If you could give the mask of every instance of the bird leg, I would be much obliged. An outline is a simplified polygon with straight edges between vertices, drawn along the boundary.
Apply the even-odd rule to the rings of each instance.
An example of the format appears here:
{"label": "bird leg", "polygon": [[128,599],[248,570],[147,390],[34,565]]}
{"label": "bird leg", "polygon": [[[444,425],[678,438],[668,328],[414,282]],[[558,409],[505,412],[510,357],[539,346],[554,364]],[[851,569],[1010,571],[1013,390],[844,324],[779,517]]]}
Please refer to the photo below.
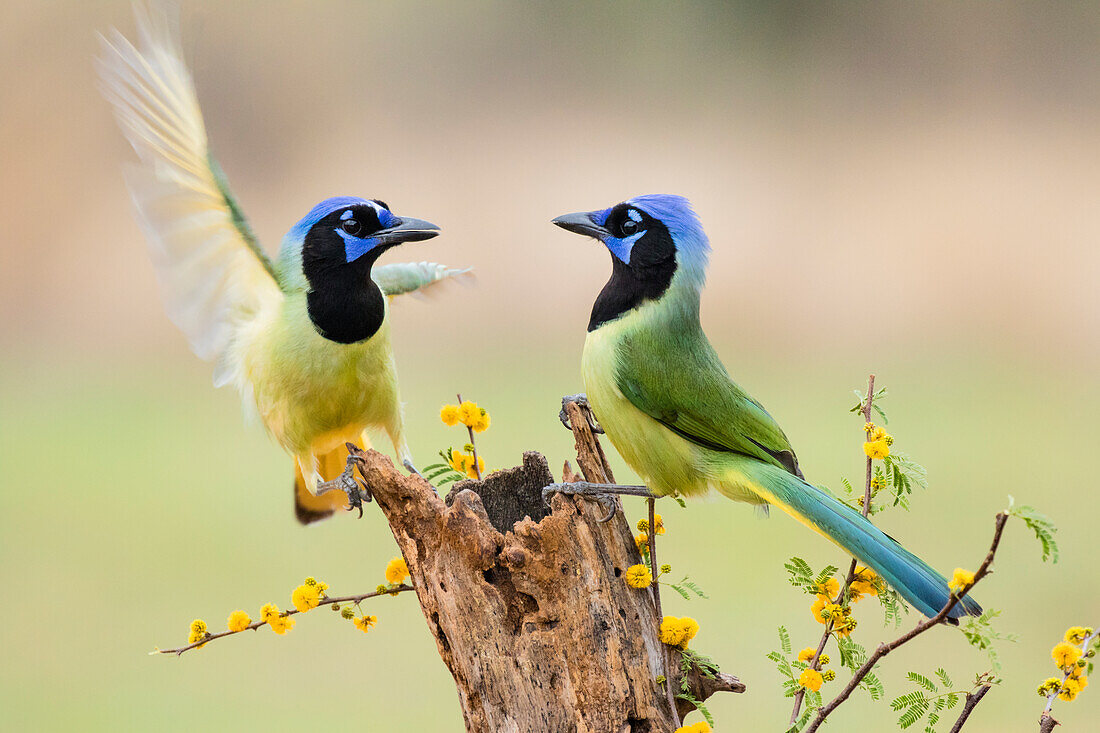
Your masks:
{"label": "bird leg", "polygon": [[644,486],[608,484],[599,484],[581,481],[580,482],[551,484],[542,489],[543,500],[549,507],[549,496],[554,493],[558,493],[568,496],[580,496],[589,500],[595,501],[607,509],[607,514],[597,520],[600,524],[611,520],[618,508],[617,495],[637,496],[652,499],[659,498]]}
{"label": "bird leg", "polygon": [[342,491],[347,495],[349,506],[348,510],[358,509],[360,518],[363,514],[363,502],[370,503],[373,498],[369,488],[354,477],[353,468],[357,463],[357,458],[349,453],[345,469],[337,478],[327,482],[318,482],[315,494],[319,496],[334,490]]}
{"label": "bird leg", "polygon": [[563,425],[568,429],[572,429],[570,423],[565,407],[566,403],[573,402],[586,409],[586,413],[590,427],[594,433],[601,434],[605,432],[596,420],[585,393],[562,396],[562,407],[559,413],[559,419]]}

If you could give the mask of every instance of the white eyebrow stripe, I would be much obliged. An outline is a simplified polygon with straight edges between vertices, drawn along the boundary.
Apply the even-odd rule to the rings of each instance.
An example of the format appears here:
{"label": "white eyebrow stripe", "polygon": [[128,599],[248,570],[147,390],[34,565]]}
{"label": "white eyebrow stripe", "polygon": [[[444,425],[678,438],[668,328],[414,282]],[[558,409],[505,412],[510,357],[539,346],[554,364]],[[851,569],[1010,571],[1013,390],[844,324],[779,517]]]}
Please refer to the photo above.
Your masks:
{"label": "white eyebrow stripe", "polygon": [[350,208],[342,213],[340,220],[343,221],[350,219],[354,216],[354,213]]}
{"label": "white eyebrow stripe", "polygon": [[630,208],[627,212],[628,217],[637,223],[641,223],[642,219],[641,215],[636,209]]}

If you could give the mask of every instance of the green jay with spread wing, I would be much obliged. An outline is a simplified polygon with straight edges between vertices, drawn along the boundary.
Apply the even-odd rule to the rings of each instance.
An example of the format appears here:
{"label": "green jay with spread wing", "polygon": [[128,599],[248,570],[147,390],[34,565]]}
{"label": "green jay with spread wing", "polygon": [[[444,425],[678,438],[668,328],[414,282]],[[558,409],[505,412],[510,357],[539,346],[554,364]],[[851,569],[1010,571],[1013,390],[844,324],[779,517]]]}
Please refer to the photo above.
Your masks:
{"label": "green jay with spread wing", "polygon": [[[877,572],[923,615],[935,616],[951,597],[946,579],[833,495],[805,481],[796,456],[786,435],[765,408],[732,380],[701,328],[698,312],[711,245],[687,199],[671,195],[644,195],[602,210],[563,215],[552,222],[560,227],[601,241],[611,253],[612,275],[593,305],[582,360],[582,373],[588,401],[600,425],[619,453],[655,495],[699,496],[714,490],[733,500],[777,508],[829,539]],[[951,620],[981,613],[980,605],[968,597],[951,611]]]}
{"label": "green jay with spread wing", "polygon": [[346,442],[369,446],[366,430],[383,429],[406,468],[415,471],[406,441],[388,317],[388,297],[421,289],[465,272],[428,262],[377,266],[378,257],[395,245],[435,238],[439,229],[428,221],[397,215],[382,200],[345,196],[329,198],[313,207],[284,237],[278,259],[272,262],[253,234],[210,151],[198,99],[171,22],[163,8],[138,6],[136,46],[116,31],[102,40],[103,52],[98,64],[103,90],[141,163],[129,169],[127,180],[163,291],[167,311],[200,358],[214,362],[214,385],[235,384],[248,411],[257,413],[270,434],[295,460],[294,498],[297,518],[304,523],[316,521],[361,498],[350,473]]}

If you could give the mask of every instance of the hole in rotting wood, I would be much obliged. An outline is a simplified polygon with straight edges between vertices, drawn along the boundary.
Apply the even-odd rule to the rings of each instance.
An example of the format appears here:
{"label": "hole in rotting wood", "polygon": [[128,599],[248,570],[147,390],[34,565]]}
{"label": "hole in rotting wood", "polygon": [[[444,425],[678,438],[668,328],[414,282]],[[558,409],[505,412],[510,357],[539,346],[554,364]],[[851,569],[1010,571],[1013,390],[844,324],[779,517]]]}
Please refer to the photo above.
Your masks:
{"label": "hole in rotting wood", "polygon": [[431,615],[432,623],[436,630],[436,634],[439,641],[440,645],[445,652],[449,653],[451,648],[449,641],[445,633],[440,626],[439,621],[439,612],[433,611]]}
{"label": "hole in rotting wood", "polygon": [[442,592],[447,592],[447,588],[446,585],[443,580],[440,580],[438,584]]}
{"label": "hole in rotting wood", "polygon": [[622,572],[621,568],[615,566],[614,571],[614,576],[617,578],[621,576]]}

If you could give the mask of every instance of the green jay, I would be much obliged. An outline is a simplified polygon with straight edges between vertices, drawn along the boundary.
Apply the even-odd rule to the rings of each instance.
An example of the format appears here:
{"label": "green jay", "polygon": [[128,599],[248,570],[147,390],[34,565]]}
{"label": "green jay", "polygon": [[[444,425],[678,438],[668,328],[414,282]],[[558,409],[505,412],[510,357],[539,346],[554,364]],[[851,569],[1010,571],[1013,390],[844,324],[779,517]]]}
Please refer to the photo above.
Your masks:
{"label": "green jay", "polygon": [[[765,408],[732,380],[700,326],[699,312],[710,246],[699,220],[686,198],[670,195],[646,195],[597,211],[568,214],[552,220],[558,227],[600,240],[611,253],[612,274],[593,305],[582,357],[582,373],[588,401],[601,427],[628,465],[643,479],[646,487],[607,487],[593,484],[555,485],[555,490],[594,495],[609,493],[698,496],[714,490],[731,499],[765,507],[773,505],[827,538],[877,572],[922,614],[932,617],[946,605],[951,595],[945,578],[833,495],[805,481],[788,438]],[[951,611],[951,621],[982,612],[977,602],[967,597]]]}
{"label": "green jay", "polygon": [[141,163],[128,170],[127,180],[163,292],[167,312],[200,358],[214,362],[214,386],[236,385],[248,412],[256,412],[270,434],[295,460],[294,496],[297,519],[306,524],[326,517],[346,505],[358,506],[370,491],[361,493],[352,477],[347,442],[368,446],[367,429],[385,430],[404,466],[415,471],[406,441],[388,315],[389,296],[416,291],[465,272],[428,262],[375,266],[380,255],[396,245],[435,238],[439,227],[419,219],[396,215],[383,200],[345,196],[329,198],[313,207],[284,237],[278,258],[273,262],[260,246],[210,151],[198,99],[172,24],[163,8],[137,6],[137,46],[115,31],[103,40],[98,66],[103,90]]}

